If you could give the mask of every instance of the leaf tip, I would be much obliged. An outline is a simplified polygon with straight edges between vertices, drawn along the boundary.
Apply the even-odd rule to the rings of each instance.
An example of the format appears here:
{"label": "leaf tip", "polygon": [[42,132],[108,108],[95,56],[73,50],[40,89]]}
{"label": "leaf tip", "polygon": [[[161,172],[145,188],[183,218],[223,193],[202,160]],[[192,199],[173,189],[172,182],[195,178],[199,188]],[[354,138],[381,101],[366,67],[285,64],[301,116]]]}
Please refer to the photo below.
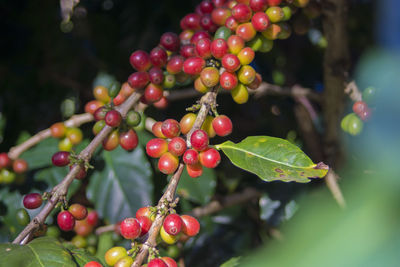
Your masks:
{"label": "leaf tip", "polygon": [[329,170],[329,166],[322,162],[320,162],[313,168],[316,169],[325,170]]}

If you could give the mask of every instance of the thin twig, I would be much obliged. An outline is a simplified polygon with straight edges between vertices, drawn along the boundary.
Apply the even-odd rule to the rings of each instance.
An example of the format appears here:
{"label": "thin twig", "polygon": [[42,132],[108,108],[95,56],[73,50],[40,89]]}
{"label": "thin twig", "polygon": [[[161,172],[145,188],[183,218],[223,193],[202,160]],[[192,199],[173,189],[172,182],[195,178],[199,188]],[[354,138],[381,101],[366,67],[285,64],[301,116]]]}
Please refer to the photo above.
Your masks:
{"label": "thin twig", "polygon": [[350,99],[354,102],[361,101],[362,99],[362,94],[359,89],[355,82],[356,81],[352,81],[348,83],[344,90],[345,93],[349,95]]}
{"label": "thin twig", "polygon": [[337,182],[339,178],[339,176],[331,169],[330,169],[327,174],[325,179],[327,186],[331,192],[334,198],[341,208],[346,208],[346,202],[343,195]]}

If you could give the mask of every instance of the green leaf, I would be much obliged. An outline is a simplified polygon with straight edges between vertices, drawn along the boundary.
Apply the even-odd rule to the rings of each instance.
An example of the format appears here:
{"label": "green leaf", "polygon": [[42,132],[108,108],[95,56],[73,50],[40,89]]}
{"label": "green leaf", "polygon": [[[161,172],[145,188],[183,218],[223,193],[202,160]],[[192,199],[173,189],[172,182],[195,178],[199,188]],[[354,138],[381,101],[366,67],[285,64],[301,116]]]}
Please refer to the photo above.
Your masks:
{"label": "green leaf", "polygon": [[1,205],[5,207],[5,215],[0,217],[0,223],[6,226],[2,231],[2,241],[9,241],[15,237],[24,227],[18,224],[16,216],[17,210],[22,207],[22,195],[17,191],[8,192],[8,188],[1,188],[0,195]]}
{"label": "green leaf", "polygon": [[112,237],[113,233],[111,232],[104,232],[106,233],[102,233],[99,237],[98,245],[96,253],[96,257],[98,257],[104,265],[104,266],[108,266],[107,265],[105,261],[105,254],[114,244]]}
{"label": "green leaf", "polygon": [[100,260],[94,256],[90,255],[85,249],[80,249],[74,248],[76,249],[71,249],[70,252],[75,261],[78,265],[83,267],[85,264],[91,261],[95,261],[100,262]]}
{"label": "green leaf", "polygon": [[239,266],[241,257],[234,257],[232,258],[220,265],[220,267],[234,267]]}
{"label": "green leaf", "polygon": [[143,206],[148,205],[152,202],[153,187],[151,166],[146,157],[142,147],[138,146],[133,152],[128,152],[119,147],[112,151],[103,151],[102,156],[105,162],[105,166],[102,170],[96,169],[91,178],[87,190],[87,197],[93,203],[100,216],[106,219],[111,223],[115,223],[124,218],[133,216],[138,209]]}
{"label": "green leaf", "polygon": [[211,198],[214,194],[216,186],[216,175],[214,169],[203,168],[203,173],[200,177],[194,178],[189,176],[186,170],[182,174],[177,190],[178,195],[182,197],[202,205],[207,204]]}
{"label": "green leaf", "polygon": [[283,139],[265,136],[251,136],[236,144],[230,141],[225,142],[216,146],[216,148],[223,151],[228,157],[234,165],[257,175],[264,181],[271,181],[278,180],[286,182],[294,181],[301,183],[309,182],[311,178],[321,178],[325,176],[329,168],[325,163],[314,164],[309,157],[302,152],[298,147]]}
{"label": "green leaf", "polygon": [[24,152],[20,157],[21,158],[26,160],[28,164],[30,169],[34,169],[43,167],[51,165],[51,158],[54,153],[58,151],[58,140],[54,138],[47,138],[32,148]]}

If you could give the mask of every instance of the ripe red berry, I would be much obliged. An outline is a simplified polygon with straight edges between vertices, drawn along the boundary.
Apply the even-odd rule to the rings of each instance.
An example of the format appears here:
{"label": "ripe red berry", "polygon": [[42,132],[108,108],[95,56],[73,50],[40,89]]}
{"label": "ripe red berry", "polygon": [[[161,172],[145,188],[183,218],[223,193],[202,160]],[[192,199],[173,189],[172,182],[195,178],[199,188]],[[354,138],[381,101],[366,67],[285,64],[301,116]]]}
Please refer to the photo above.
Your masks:
{"label": "ripe red berry", "polygon": [[121,223],[120,227],[121,235],[126,239],[134,239],[140,236],[141,227],[139,221],[135,218],[125,218]]}
{"label": "ripe red berry", "polygon": [[153,221],[155,218],[155,216],[152,216],[152,214],[149,206],[145,207],[142,207],[137,210],[136,215],[135,213],[136,218],[138,218],[142,216],[148,217],[149,218]]}
{"label": "ripe red berry", "polygon": [[11,164],[11,160],[8,155],[7,153],[3,152],[1,153],[0,154],[0,169],[9,167]]}
{"label": "ripe red berry", "polygon": [[212,21],[211,15],[209,14],[203,14],[200,20],[200,25],[203,30],[211,32],[215,32],[217,28],[217,27]]}
{"label": "ripe red berry", "polygon": [[13,169],[15,173],[20,174],[26,172],[28,168],[28,164],[25,160],[21,159],[16,159],[13,163]]}
{"label": "ripe red berry", "polygon": [[268,16],[263,12],[258,12],[254,14],[251,20],[251,22],[255,30],[261,32],[266,30],[270,24]]}
{"label": "ripe red berry", "polygon": [[161,257],[161,258],[167,266],[168,267],[178,267],[178,266],[175,260],[169,257]]}
{"label": "ripe red berry", "polygon": [[212,122],[212,126],[214,129],[217,135],[222,136],[226,136],[230,134],[232,132],[233,126],[231,121],[230,118],[225,115],[220,115],[216,117],[215,117]]}
{"label": "ripe red berry", "polygon": [[184,57],[187,58],[194,57],[195,55],[195,46],[192,44],[185,44],[187,45],[182,45],[180,50],[180,54]]}
{"label": "ripe red berry", "polygon": [[238,79],[235,73],[233,73],[225,71],[225,72],[221,74],[220,79],[220,84],[223,89],[228,90],[232,90],[236,87],[238,83]]}
{"label": "ripe red berry", "polygon": [[52,162],[54,166],[60,167],[68,165],[70,162],[69,157],[70,153],[65,151],[60,151],[53,154],[52,158]]}
{"label": "ripe red berry", "polygon": [[188,165],[192,165],[198,163],[198,157],[199,155],[197,151],[193,149],[189,149],[184,153],[183,158],[184,163]]}
{"label": "ripe red berry", "polygon": [[246,22],[250,20],[252,15],[252,11],[250,7],[248,5],[240,3],[237,3],[232,9],[232,16],[240,23]]}
{"label": "ripe red berry", "polygon": [[186,143],[184,139],[180,137],[175,137],[173,138],[172,138],[168,145],[168,151],[172,154],[179,157],[180,156],[186,151]]}
{"label": "ripe red berry", "polygon": [[150,80],[149,74],[146,72],[135,72],[128,77],[128,83],[132,88],[137,89],[141,89],[145,87],[149,82]]}
{"label": "ripe red berry", "polygon": [[183,224],[182,220],[179,215],[175,214],[170,214],[165,217],[163,224],[164,229],[168,234],[173,235],[177,235],[181,232],[182,224]]}
{"label": "ripe red berry", "polygon": [[138,216],[140,217],[136,217],[140,225],[140,230],[141,228],[140,235],[141,236],[145,236],[143,235],[147,234],[150,229],[152,224],[152,220],[149,217],[145,216]]}
{"label": "ripe red berry", "polygon": [[76,220],[82,220],[86,218],[88,214],[88,212],[85,206],[84,206],[80,204],[76,203],[69,206],[68,210]]}
{"label": "ripe red berry", "polygon": [[71,213],[67,211],[63,211],[59,213],[57,217],[57,223],[60,229],[64,231],[70,231],[74,228],[75,224],[75,219]]}
{"label": "ripe red berry", "polygon": [[222,61],[221,62],[223,67],[229,72],[233,72],[237,71],[240,67],[241,64],[239,59],[236,55],[232,54],[226,54],[222,59]]}
{"label": "ripe red berry", "polygon": [[269,7],[270,6],[277,6],[281,4],[282,0],[266,0]]}
{"label": "ripe red berry", "polygon": [[184,30],[188,29],[193,30],[199,30],[200,28],[200,15],[195,13],[190,13],[181,19],[181,28]]}
{"label": "ripe red berry", "polygon": [[172,138],[178,136],[180,133],[180,125],[176,120],[172,119],[167,119],[162,123],[161,128],[162,133],[168,138]]}
{"label": "ripe red berry", "polygon": [[111,110],[107,112],[105,117],[104,119],[106,124],[112,127],[116,127],[119,126],[122,120],[122,116],[121,115],[118,111],[114,110]]}
{"label": "ripe red berry", "polygon": [[91,261],[87,263],[83,266],[86,267],[103,267],[99,262],[93,261]]}
{"label": "ripe red berry", "polygon": [[156,102],[153,103],[153,106],[159,109],[164,109],[168,107],[169,103],[168,99],[167,99],[164,95],[161,99]]}
{"label": "ripe red berry", "polygon": [[227,43],[224,39],[220,38],[216,39],[211,43],[211,52],[214,57],[218,59],[221,59],[228,51],[228,47]]}
{"label": "ripe red berry", "polygon": [[166,67],[167,71],[171,74],[176,74],[182,71],[184,60],[185,62],[185,58],[179,55],[174,55],[176,56],[172,56],[168,62]]}
{"label": "ripe red berry", "polygon": [[191,146],[195,149],[199,151],[203,151],[204,150],[208,147],[209,141],[209,139],[207,133],[203,130],[195,130],[192,134],[190,138]]}
{"label": "ripe red berry", "polygon": [[254,28],[254,27],[251,22],[247,22],[239,25],[236,30],[236,35],[237,35],[243,38],[246,42],[251,40],[255,37],[257,32],[256,31]]}
{"label": "ripe red berry", "polygon": [[152,132],[156,137],[161,138],[166,138],[163,133],[162,134],[161,127],[163,122],[155,122],[152,127]]}
{"label": "ripe red berry", "polygon": [[150,60],[152,65],[159,68],[164,67],[167,62],[168,56],[166,52],[162,47],[158,46],[154,48],[153,48],[150,53]]}
{"label": "ripe red berry", "polygon": [[179,47],[180,43],[179,38],[176,34],[171,32],[166,32],[168,33],[165,33],[161,36],[160,41],[161,46],[170,51],[175,52],[179,50]]}
{"label": "ripe red berry", "polygon": [[193,217],[188,215],[181,215],[181,218],[183,222],[182,232],[186,235],[191,237],[197,235],[200,230],[200,225],[196,218]]}
{"label": "ripe red berry", "polygon": [[205,59],[210,58],[211,56],[211,45],[212,41],[210,39],[206,38],[202,39],[197,42],[195,47],[197,55]]}
{"label": "ripe red berry", "polygon": [[100,107],[94,112],[93,116],[96,121],[104,120],[106,113],[107,113],[107,109],[103,106],[101,107]]}
{"label": "ripe red berry", "polygon": [[265,11],[268,5],[267,1],[265,0],[250,0],[249,5],[253,12]]}
{"label": "ripe red berry", "polygon": [[23,200],[23,204],[26,209],[35,209],[41,206],[42,204],[42,196],[38,193],[30,193],[25,196]]}
{"label": "ripe red berry", "polygon": [[[83,165],[81,165],[81,167],[78,173],[76,174],[75,179],[79,179],[78,180],[82,179],[86,177],[87,173]],[[70,165],[70,168],[68,169],[72,170],[76,165],[75,163],[74,165]]]}
{"label": "ripe red berry", "polygon": [[159,101],[163,96],[163,89],[161,85],[157,85],[152,83],[149,83],[146,87],[144,93],[144,97],[147,103],[153,103]]}
{"label": "ripe red berry", "polygon": [[101,105],[102,107],[103,103],[97,100],[92,100],[87,103],[86,104],[84,109],[86,113],[94,114],[95,110],[97,110]]}
{"label": "ripe red berry", "polygon": [[214,6],[212,2],[208,0],[205,0],[200,3],[200,9],[203,14],[207,14],[211,13],[214,8]]}
{"label": "ripe red berry", "polygon": [[90,211],[89,212],[86,219],[87,223],[92,226],[96,226],[98,222],[98,213],[94,210]]}
{"label": "ripe red berry", "polygon": [[363,101],[358,101],[354,103],[352,108],[354,113],[358,114],[358,115],[362,113],[367,109],[368,109],[368,105]]}
{"label": "ripe red berry", "polygon": [[199,40],[204,39],[211,39],[211,38],[210,34],[206,31],[199,31],[195,33],[194,33],[190,40],[190,43],[194,44],[195,46]]}
{"label": "ripe red berry", "polygon": [[154,138],[147,142],[146,147],[146,152],[150,157],[157,158],[161,157],[164,153],[168,151],[168,145],[166,140],[159,138]]}
{"label": "ripe red berry", "polygon": [[189,176],[193,178],[196,178],[202,175],[203,171],[202,165],[199,163],[195,163],[197,164],[187,165],[186,164],[186,169],[188,173]]}
{"label": "ripe red berry", "polygon": [[212,0],[212,2],[216,8],[219,7],[225,6],[224,5],[226,1],[227,0]]}
{"label": "ripe red berry", "polygon": [[140,50],[136,50],[138,51],[133,52],[130,57],[130,63],[134,69],[135,68],[138,71],[147,71],[151,66],[150,57],[146,51]]}
{"label": "ripe red berry", "polygon": [[138,137],[136,131],[132,129],[129,130],[121,133],[119,138],[119,142],[122,148],[129,151],[130,150],[132,150],[136,148],[138,144]]}
{"label": "ripe red berry", "polygon": [[209,148],[201,152],[200,153],[199,158],[200,162],[204,167],[209,168],[215,168],[220,163],[221,159],[219,152],[215,149],[213,148]]}
{"label": "ripe red berry", "polygon": [[163,261],[159,258],[155,258],[151,260],[147,265],[147,267],[168,267],[164,261]]}
{"label": "ripe red berry", "polygon": [[211,14],[212,20],[215,24],[220,26],[224,25],[227,18],[231,16],[231,12],[229,8],[221,7],[214,9]]}
{"label": "ripe red berry", "polygon": [[162,173],[167,174],[171,174],[175,172],[178,167],[179,163],[179,159],[175,156],[172,154],[168,152],[165,152],[160,158],[158,162],[158,168]]}
{"label": "ripe red berry", "polygon": [[232,35],[228,38],[227,42],[229,50],[229,52],[236,55],[244,48],[245,44],[245,42],[243,38],[237,35]]}
{"label": "ripe red berry", "polygon": [[154,67],[149,70],[149,74],[150,82],[154,84],[158,85],[162,84],[164,79],[164,75],[162,69],[158,67]]}
{"label": "ripe red berry", "polygon": [[195,75],[200,74],[206,63],[204,59],[200,57],[192,57],[187,59],[186,59],[183,65],[183,71],[187,74],[191,75]]}
{"label": "ripe red berry", "polygon": [[239,24],[233,16],[231,16],[227,18],[225,22],[225,26],[232,31],[235,31]]}
{"label": "ripe red berry", "polygon": [[364,111],[358,114],[357,115],[364,121],[368,121],[371,115],[371,109],[370,109],[367,107]]}

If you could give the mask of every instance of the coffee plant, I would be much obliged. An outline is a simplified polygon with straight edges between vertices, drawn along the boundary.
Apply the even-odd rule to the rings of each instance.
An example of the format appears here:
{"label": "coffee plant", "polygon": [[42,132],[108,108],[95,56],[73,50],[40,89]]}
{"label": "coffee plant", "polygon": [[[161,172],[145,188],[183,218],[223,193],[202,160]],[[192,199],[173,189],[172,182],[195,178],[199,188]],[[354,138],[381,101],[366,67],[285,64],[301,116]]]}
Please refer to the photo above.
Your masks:
{"label": "coffee plant", "polygon": [[[198,2],[194,9],[180,19],[180,30],[163,32],[154,46],[143,49],[133,47],[125,61],[130,63],[130,74],[119,80],[107,74],[98,75],[91,89],[91,100],[84,104],[84,114],[75,114],[76,104],[70,99],[63,102],[63,113],[68,119],[56,122],[34,135],[21,138],[14,146],[0,154],[0,200],[6,211],[1,211],[0,226],[2,266],[79,266],[88,267],[109,266],[120,267],[135,266],[164,267],[185,266],[185,254],[193,253],[188,260],[195,266],[219,266],[237,266],[238,257],[243,251],[243,246],[225,254],[219,259],[196,256],[194,252],[204,249],[211,243],[222,244],[221,239],[233,244],[237,230],[248,235],[238,235],[239,243],[249,243],[254,226],[270,230],[262,235],[279,239],[275,227],[292,216],[296,209],[295,200],[275,201],[264,191],[266,183],[287,190],[315,180],[314,185],[320,186],[319,180],[326,176],[327,184],[339,206],[344,207],[345,203],[334,172],[337,140],[326,139],[327,149],[316,154],[308,147],[315,162],[303,152],[304,146],[293,130],[284,138],[273,137],[259,131],[254,118],[232,118],[228,111],[241,111],[251,99],[271,95],[294,98],[297,106],[298,122],[318,136],[314,128],[336,135],[339,127],[351,135],[358,135],[375,110],[374,100],[380,91],[371,86],[360,92],[354,82],[350,83],[346,77],[333,77],[325,89],[336,83],[341,91],[340,99],[346,92],[353,103],[352,112],[342,119],[343,105],[333,112],[333,123],[322,128],[316,114],[323,105],[321,93],[297,85],[285,87],[285,74],[279,70],[283,60],[276,60],[277,67],[267,75],[259,66],[257,60],[264,60],[275,50],[289,42],[294,35],[309,35],[312,42],[319,49],[330,49],[336,44],[327,33],[336,30],[324,25],[327,36],[318,29],[322,14],[326,25],[335,20],[335,12],[342,12],[321,1],[303,0],[204,0]],[[61,30],[67,33],[74,30],[73,17],[83,12],[85,3],[61,1]],[[233,220],[244,221],[237,229],[217,228],[216,224],[229,225]],[[248,127],[254,133],[240,138],[234,133]],[[271,113],[277,116],[283,111],[272,103]],[[327,51],[325,65],[336,61]],[[252,185],[240,177],[259,180]],[[241,205],[249,208],[245,221]],[[264,108],[260,116],[270,117]],[[185,104],[175,105],[176,98]],[[274,84],[267,83],[271,76]],[[346,68],[339,71],[348,74]],[[220,216],[210,217],[221,212]]]}

